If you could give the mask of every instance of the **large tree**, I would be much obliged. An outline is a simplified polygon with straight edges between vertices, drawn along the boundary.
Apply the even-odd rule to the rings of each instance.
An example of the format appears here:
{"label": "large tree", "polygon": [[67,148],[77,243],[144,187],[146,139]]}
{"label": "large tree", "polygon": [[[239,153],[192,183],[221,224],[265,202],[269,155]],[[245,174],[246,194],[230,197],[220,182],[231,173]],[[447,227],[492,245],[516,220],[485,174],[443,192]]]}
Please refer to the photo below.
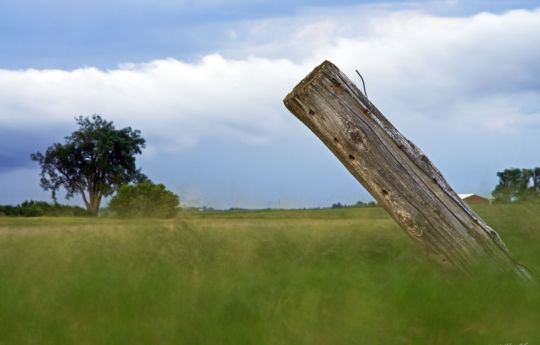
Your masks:
{"label": "large tree", "polygon": [[95,215],[98,211],[102,198],[113,194],[119,186],[132,182],[146,181],[148,179],[136,168],[135,155],[140,154],[145,145],[145,141],[141,136],[139,130],[133,130],[129,127],[117,130],[111,122],[106,121],[96,114],[90,117],[77,117],[76,121],[80,128],[65,138],[65,144],[55,143],[46,149],[45,155],[39,152],[30,155],[32,160],[39,162],[41,169],[41,187],[45,190],[50,190],[53,198],[56,202],[56,193],[61,187],[67,191],[66,198],[70,198],[80,193],[89,213]]}

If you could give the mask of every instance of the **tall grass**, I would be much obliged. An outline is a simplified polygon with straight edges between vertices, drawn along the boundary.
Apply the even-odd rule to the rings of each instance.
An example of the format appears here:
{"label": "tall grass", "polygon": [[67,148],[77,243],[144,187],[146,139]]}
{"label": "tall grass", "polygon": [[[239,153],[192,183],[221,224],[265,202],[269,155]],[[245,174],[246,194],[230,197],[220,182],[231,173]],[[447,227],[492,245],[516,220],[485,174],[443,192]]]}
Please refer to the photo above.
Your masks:
{"label": "tall grass", "polygon": [[[509,277],[493,273],[470,279],[443,274],[430,264],[392,220],[379,208],[326,210],[248,212],[244,211],[185,214],[173,220],[52,219],[48,218],[28,219],[0,218],[0,344],[495,344],[535,344],[540,342],[540,287],[523,284]],[[478,213],[500,233],[514,254],[534,272],[540,271],[540,207],[511,205],[479,208]]]}

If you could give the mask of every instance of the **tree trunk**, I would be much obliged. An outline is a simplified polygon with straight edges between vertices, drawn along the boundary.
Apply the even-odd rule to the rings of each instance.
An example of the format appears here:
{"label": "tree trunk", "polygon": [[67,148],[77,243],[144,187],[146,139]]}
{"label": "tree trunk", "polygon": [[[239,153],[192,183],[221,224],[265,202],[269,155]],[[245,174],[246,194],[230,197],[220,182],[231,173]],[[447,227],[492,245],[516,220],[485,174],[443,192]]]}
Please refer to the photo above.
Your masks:
{"label": "tree trunk", "polygon": [[487,256],[505,269],[515,271],[523,277],[530,277],[527,270],[514,259],[496,232],[475,214],[457,195],[448,184],[439,171],[414,144],[403,136],[336,66],[326,60],[296,86],[284,100],[286,107],[318,136],[322,141],[395,220],[428,257],[442,266],[465,272],[472,272],[480,258]]}
{"label": "tree trunk", "polygon": [[90,188],[89,189],[89,202],[87,205],[87,210],[90,215],[95,216],[98,214],[101,198],[99,195],[99,193],[94,191]]}

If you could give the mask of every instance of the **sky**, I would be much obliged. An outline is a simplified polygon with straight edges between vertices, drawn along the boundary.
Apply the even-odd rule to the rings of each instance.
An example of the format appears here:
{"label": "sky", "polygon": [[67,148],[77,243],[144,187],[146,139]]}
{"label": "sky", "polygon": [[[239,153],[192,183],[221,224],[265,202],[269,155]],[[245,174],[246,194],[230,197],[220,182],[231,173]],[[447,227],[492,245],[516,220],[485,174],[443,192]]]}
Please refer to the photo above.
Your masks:
{"label": "sky", "polygon": [[[283,106],[282,99],[309,72],[327,58],[358,84],[355,68],[365,77],[369,98],[401,132],[424,151],[458,193],[475,193],[489,197],[497,182],[496,172],[510,167],[525,168],[540,166],[538,144],[540,125],[540,1],[357,1],[165,0],[48,0],[0,1],[0,204],[17,204],[29,199],[50,201],[50,194],[39,188],[39,166],[29,158],[30,153],[42,151],[76,129],[75,116],[100,114],[119,128],[130,126],[140,130],[148,145],[136,162],[155,183],[162,183],[179,195],[183,205],[216,207],[285,208],[328,206],[336,202],[349,204],[373,199],[320,141]],[[80,198],[65,200],[59,192],[61,203],[82,204]]]}

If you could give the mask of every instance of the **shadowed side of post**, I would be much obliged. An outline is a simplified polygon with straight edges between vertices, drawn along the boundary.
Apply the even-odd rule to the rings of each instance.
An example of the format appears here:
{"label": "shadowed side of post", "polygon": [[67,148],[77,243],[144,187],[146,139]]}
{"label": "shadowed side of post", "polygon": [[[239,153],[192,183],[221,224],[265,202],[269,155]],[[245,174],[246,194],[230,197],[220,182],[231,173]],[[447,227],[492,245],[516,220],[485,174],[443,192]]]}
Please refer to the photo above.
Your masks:
{"label": "shadowed side of post", "polygon": [[317,67],[288,94],[284,100],[285,106],[301,121],[314,132],[352,174],[388,212],[425,254],[441,266],[465,272],[471,272],[480,258],[488,257],[507,270],[514,270],[523,277],[530,279],[528,271],[515,260],[496,232],[491,228],[457,196],[438,170],[420,149],[402,135],[339,69],[328,60]]}

